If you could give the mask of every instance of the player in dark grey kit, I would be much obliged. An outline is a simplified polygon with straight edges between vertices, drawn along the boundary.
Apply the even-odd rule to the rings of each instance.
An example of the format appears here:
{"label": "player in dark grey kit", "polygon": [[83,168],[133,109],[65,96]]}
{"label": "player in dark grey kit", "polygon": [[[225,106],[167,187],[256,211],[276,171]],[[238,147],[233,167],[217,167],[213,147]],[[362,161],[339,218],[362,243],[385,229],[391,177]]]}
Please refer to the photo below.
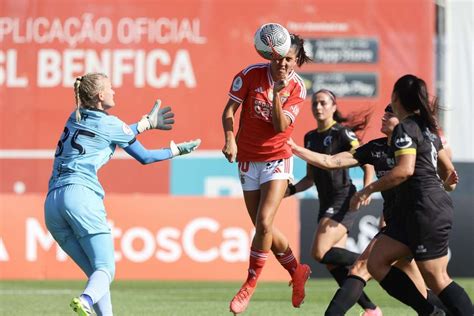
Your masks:
{"label": "player in dark grey kit", "polygon": [[[394,167],[394,161],[393,152],[390,146],[391,135],[395,127],[399,122],[392,109],[391,105],[388,105],[382,118],[381,132],[387,135],[387,137],[379,138],[371,141],[359,147],[353,152],[342,152],[332,156],[313,152],[297,145],[291,140],[289,142],[294,154],[311,164],[321,168],[331,170],[352,167],[367,164],[373,165],[378,179],[389,172]],[[367,269],[367,260],[371,251],[375,240],[372,240],[351,268],[348,276],[333,298],[326,311],[325,315],[343,315],[354,305],[362,293],[367,281],[372,278]],[[394,265],[408,275],[423,297],[428,297],[429,302],[417,303],[424,304],[441,305],[438,298],[433,295],[433,293],[427,291],[424,281],[415,263],[411,260],[400,259]],[[383,208],[383,222],[389,226],[391,221],[394,203],[395,203],[395,189],[390,189],[381,193],[384,199]],[[416,309],[417,305],[411,306]]]}
{"label": "player in dark grey kit", "polygon": [[[404,302],[420,294],[417,290],[405,282],[405,276],[396,268],[391,266],[393,262],[407,256],[413,256],[429,288],[434,291],[453,315],[473,315],[472,303],[465,290],[450,278],[447,272],[449,233],[452,227],[453,206],[452,201],[445,189],[452,189],[458,180],[454,167],[444,151],[438,133],[438,126],[432,109],[437,108],[436,100],[431,105],[425,82],[413,75],[405,75],[396,81],[392,94],[392,106],[400,122],[393,132],[391,145],[397,162],[392,171],[355,194],[351,200],[351,209],[358,209],[363,201],[374,192],[383,191],[396,187],[396,198],[392,223],[376,241],[368,260],[368,268],[370,273],[389,294]],[[426,310],[422,315],[429,315],[432,311]],[[444,187],[438,173],[445,180]]]}
{"label": "player in dark grey kit", "polygon": [[[317,188],[320,205],[318,217],[318,227],[313,241],[312,254],[313,258],[326,266],[339,285],[345,280],[349,271],[348,267],[355,262],[360,254],[345,249],[347,234],[351,227],[355,217],[354,213],[349,211],[349,200],[356,190],[349,176],[347,169],[341,169],[328,171],[309,164],[307,164],[307,175],[296,184],[289,186],[287,193],[292,194],[305,190],[313,185]],[[317,129],[308,132],[304,138],[305,147],[311,151],[330,155],[353,150],[360,145],[354,132],[340,123],[347,119],[341,117],[337,108],[336,97],[331,91],[323,89],[313,94],[312,101],[312,111],[318,125]],[[360,293],[358,302],[365,310],[365,316],[372,315],[376,316],[381,315],[380,309],[372,303],[365,293]],[[363,167],[365,176],[364,181],[365,185],[373,179],[373,168],[367,165]]]}

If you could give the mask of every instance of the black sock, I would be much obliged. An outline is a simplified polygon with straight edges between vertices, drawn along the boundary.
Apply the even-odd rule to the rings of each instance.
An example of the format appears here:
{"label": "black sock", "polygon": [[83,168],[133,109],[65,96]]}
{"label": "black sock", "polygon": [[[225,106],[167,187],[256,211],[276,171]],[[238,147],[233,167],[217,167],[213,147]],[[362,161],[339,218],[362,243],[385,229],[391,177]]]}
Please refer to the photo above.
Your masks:
{"label": "black sock", "polygon": [[[340,286],[342,286],[345,280],[347,279],[349,271],[345,266],[339,266],[329,271]],[[369,298],[364,292],[362,292],[357,301],[360,306],[365,309],[369,308],[370,309],[375,309],[376,307]]]}
{"label": "black sock", "polygon": [[441,309],[445,312],[448,312],[448,310],[446,307],[435,293],[429,289],[427,289],[427,299],[429,303],[440,308]]}
{"label": "black sock", "polygon": [[451,313],[456,316],[472,316],[474,311],[471,300],[463,288],[453,281],[445,288],[441,292],[438,296]]}
{"label": "black sock", "polygon": [[331,301],[325,313],[325,316],[329,316],[344,315],[351,307],[355,305],[358,300],[363,293],[363,289],[366,284],[365,280],[357,276],[351,275],[346,278],[343,284],[338,290]]}
{"label": "black sock", "polygon": [[405,304],[413,308],[417,312],[421,315],[429,315],[433,311],[433,307],[423,296],[418,290],[412,280],[401,270],[397,268],[392,266],[389,272],[381,282],[379,282],[382,287],[393,297]]}
{"label": "black sock", "polygon": [[350,266],[356,261],[359,256],[359,254],[348,250],[343,248],[333,247],[328,251],[326,253],[320,262],[324,264],[328,264],[338,266]]}

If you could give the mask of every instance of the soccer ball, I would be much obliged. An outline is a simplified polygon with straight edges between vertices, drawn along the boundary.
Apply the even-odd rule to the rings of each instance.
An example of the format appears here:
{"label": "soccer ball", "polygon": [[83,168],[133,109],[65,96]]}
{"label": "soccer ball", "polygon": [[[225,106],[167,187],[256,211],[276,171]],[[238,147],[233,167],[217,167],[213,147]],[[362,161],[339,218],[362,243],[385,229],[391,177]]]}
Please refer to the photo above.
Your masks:
{"label": "soccer ball", "polygon": [[289,33],[287,29],[281,25],[276,23],[268,23],[261,26],[256,32],[254,38],[254,44],[255,48],[259,55],[268,60],[270,60],[273,58],[281,58],[285,57],[288,53],[290,49],[291,45],[291,38]]}

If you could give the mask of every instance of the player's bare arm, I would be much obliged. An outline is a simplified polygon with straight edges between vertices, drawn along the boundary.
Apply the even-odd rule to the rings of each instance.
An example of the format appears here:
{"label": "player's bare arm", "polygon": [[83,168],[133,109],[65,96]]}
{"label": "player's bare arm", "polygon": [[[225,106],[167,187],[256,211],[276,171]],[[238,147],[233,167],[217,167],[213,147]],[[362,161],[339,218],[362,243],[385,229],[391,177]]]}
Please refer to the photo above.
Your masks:
{"label": "player's bare arm", "polygon": [[328,155],[314,152],[298,145],[291,139],[288,142],[294,154],[308,163],[317,167],[328,170],[345,168],[349,167],[358,166],[358,161],[354,158],[352,153],[348,152],[342,152],[335,155]]}
{"label": "player's bare arm", "polygon": [[451,161],[450,156],[448,151],[442,148],[438,153],[437,168],[438,166],[438,173],[440,177],[443,181],[444,187],[446,191],[453,191],[456,187],[456,186],[459,181],[459,177]]}
{"label": "player's bare arm", "polygon": [[272,121],[274,128],[275,132],[281,132],[285,131],[287,127],[291,124],[290,118],[284,114],[281,102],[280,93],[288,84],[288,81],[285,79],[277,81],[274,85],[273,91],[272,110]]}
{"label": "player's bare arm", "polygon": [[[375,174],[375,170],[373,166],[369,164],[366,164],[362,166],[361,167],[364,173],[363,184],[364,187],[367,187],[371,182],[372,184]],[[367,199],[362,202],[362,205],[366,205],[370,204],[371,200],[370,195]]]}
{"label": "player's bare arm", "polygon": [[231,163],[235,161],[237,154],[237,146],[235,138],[234,129],[234,117],[236,112],[240,105],[241,104],[237,102],[230,99],[229,100],[226,105],[222,115],[222,122],[224,133],[225,139],[225,143],[222,151],[226,158]]}
{"label": "player's bare arm", "polygon": [[376,192],[385,191],[399,185],[405,181],[411,176],[413,175],[415,169],[416,155],[412,154],[406,154],[397,157],[397,163],[395,167],[389,172],[385,175],[376,181],[370,184],[360,191],[356,192],[351,199],[350,206],[350,210],[355,210],[359,209],[362,204],[372,193]]}
{"label": "player's bare arm", "polygon": [[[285,197],[292,195],[296,193],[304,191],[314,185],[314,176],[312,168],[311,169],[309,165],[307,165],[307,171],[305,176],[297,183],[295,185],[291,184],[288,187],[285,193]],[[292,185],[293,189],[291,190],[290,188]]]}

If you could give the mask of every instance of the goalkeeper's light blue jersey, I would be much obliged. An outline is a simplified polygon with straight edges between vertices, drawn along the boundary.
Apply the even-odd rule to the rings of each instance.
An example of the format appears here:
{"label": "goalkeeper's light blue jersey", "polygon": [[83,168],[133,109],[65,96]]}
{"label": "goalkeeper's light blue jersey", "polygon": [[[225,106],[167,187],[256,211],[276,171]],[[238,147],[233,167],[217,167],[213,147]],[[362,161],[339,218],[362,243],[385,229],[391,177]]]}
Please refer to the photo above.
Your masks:
{"label": "goalkeeper's light blue jersey", "polygon": [[81,114],[82,118],[80,122],[76,122],[74,111],[69,117],[56,149],[52,175],[49,182],[48,192],[60,187],[70,184],[77,184],[85,186],[91,189],[103,197],[104,191],[97,177],[97,172],[103,165],[109,161],[117,146],[124,148],[135,141],[135,135],[128,125],[115,116],[108,115],[106,112],[99,110],[91,110],[81,109]]}

